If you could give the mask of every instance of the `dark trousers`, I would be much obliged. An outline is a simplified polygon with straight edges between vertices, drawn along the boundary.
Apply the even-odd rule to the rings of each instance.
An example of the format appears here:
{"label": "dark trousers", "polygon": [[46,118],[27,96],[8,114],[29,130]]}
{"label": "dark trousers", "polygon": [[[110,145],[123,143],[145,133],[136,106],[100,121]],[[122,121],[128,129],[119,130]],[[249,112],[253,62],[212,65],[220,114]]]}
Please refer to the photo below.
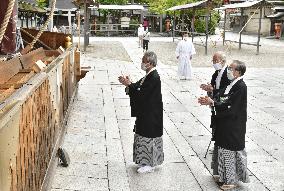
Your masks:
{"label": "dark trousers", "polygon": [[143,50],[147,50],[146,51],[148,50],[148,46],[149,40],[144,40],[143,38]]}

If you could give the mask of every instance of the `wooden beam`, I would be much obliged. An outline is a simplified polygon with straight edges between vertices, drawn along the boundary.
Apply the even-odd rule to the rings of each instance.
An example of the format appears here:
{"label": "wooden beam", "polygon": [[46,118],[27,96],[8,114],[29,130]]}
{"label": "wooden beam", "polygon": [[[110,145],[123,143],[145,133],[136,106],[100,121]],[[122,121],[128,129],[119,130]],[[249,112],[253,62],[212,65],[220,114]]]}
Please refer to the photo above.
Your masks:
{"label": "wooden beam", "polygon": [[175,33],[175,27],[176,29],[175,23],[176,15],[174,10],[174,16],[173,20],[172,33],[173,41],[174,43]]}
{"label": "wooden beam", "polygon": [[1,73],[0,80],[0,84],[4,84],[5,83],[11,78],[18,73],[21,68],[21,64],[19,59],[20,58],[16,57],[12,59],[7,61],[1,62],[0,63],[0,75]]}
{"label": "wooden beam", "polygon": [[224,20],[223,33],[223,47],[225,43],[225,35],[226,31],[225,33],[226,29],[226,21],[227,17],[226,19],[227,12],[225,8]]}
{"label": "wooden beam", "polygon": [[194,35],[195,27],[194,29],[195,17],[195,8],[193,8],[193,13],[191,25],[191,31],[192,39],[192,43],[194,40]]}
{"label": "wooden beam", "polygon": [[87,6],[87,0],[85,0],[84,3],[84,51],[86,51],[87,43],[87,14],[88,6],[87,8],[88,4]]}
{"label": "wooden beam", "polygon": [[208,35],[209,29],[208,31],[209,27],[208,23],[209,21],[209,12],[207,8],[206,19],[205,17],[206,23],[204,24],[206,24],[205,28],[206,26],[206,33],[205,48],[205,53],[207,56],[208,49],[207,51],[208,47]]}
{"label": "wooden beam", "polygon": [[241,40],[242,34],[242,30],[243,16],[244,10],[245,9],[241,8],[241,12],[240,25],[239,39],[239,51],[241,48],[241,43],[242,45]]}

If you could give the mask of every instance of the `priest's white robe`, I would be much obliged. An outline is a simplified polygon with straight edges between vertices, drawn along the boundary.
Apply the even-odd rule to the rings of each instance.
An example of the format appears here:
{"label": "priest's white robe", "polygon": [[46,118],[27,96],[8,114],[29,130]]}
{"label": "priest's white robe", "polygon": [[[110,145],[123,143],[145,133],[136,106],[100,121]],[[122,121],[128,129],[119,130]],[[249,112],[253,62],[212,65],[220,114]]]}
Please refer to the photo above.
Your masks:
{"label": "priest's white robe", "polygon": [[192,77],[192,69],[190,57],[196,53],[193,43],[188,39],[187,41],[183,40],[178,43],[176,50],[176,55],[178,58],[178,63],[179,61],[178,68],[178,74],[179,76],[183,76],[187,79],[191,79]]}

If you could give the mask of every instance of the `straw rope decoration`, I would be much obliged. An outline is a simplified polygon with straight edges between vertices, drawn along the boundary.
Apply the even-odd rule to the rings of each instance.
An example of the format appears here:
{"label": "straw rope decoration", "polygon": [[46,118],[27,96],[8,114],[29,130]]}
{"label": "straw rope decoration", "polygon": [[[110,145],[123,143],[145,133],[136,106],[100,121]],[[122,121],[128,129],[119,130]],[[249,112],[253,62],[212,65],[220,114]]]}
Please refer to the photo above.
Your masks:
{"label": "straw rope decoration", "polygon": [[15,0],[10,0],[8,5],[6,13],[4,17],[3,22],[1,25],[0,30],[0,43],[1,43],[5,33],[7,26],[13,10],[15,2]]}
{"label": "straw rope decoration", "polygon": [[37,35],[29,45],[31,49],[32,49],[35,43],[37,42],[41,35],[44,31],[49,23],[51,19],[52,17],[53,19],[54,9],[55,11],[56,0],[53,0],[52,3],[51,10],[49,15],[48,18],[44,24],[40,29],[40,30]]}

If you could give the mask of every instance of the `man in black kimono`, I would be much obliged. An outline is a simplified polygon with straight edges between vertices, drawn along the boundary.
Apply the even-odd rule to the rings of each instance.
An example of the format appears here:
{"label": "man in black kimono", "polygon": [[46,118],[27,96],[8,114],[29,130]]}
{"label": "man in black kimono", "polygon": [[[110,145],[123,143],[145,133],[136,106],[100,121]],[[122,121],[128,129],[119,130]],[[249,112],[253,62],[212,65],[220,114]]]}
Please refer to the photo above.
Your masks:
{"label": "man in black kimono", "polygon": [[162,164],[164,158],[162,134],[163,136],[163,107],[161,89],[161,82],[159,74],[155,68],[157,63],[157,55],[153,52],[146,52],[142,58],[141,69],[145,71],[146,75],[138,81],[136,83],[132,83],[128,77],[120,76],[119,78],[119,82],[126,86],[126,91],[130,98],[131,116],[136,118],[134,129],[135,134],[134,136],[133,159],[136,164],[138,164],[138,173],[144,173],[153,172],[155,166]]}
{"label": "man in black kimono", "polygon": [[[208,97],[209,95],[212,99],[219,91],[220,90],[226,88],[230,83],[231,82],[227,77],[227,71],[226,56],[224,52],[220,51],[218,51],[213,55],[213,59],[212,60],[215,71],[212,76],[210,84],[201,84],[201,86],[200,86],[203,90],[207,91]],[[211,167],[213,170],[213,176],[215,181],[218,181],[219,178],[218,173],[218,152],[217,147],[218,146],[214,145]],[[214,111],[212,109],[211,111],[212,113],[211,118],[211,122],[210,127],[212,130],[212,136],[211,141],[215,141],[215,132],[216,128]],[[209,149],[207,149],[205,157],[207,154],[208,150]]]}
{"label": "man in black kimono", "polygon": [[215,95],[214,100],[207,96],[198,98],[198,102],[203,105],[209,105],[213,107],[215,112],[216,133],[216,146],[218,146],[218,173],[220,177],[219,180],[221,182],[220,187],[223,190],[231,189],[237,186],[237,182],[241,181],[245,183],[249,182],[247,168],[247,155],[245,149],[245,136],[246,132],[247,110],[247,86],[243,80],[243,76],[246,70],[246,67],[244,63],[235,59],[228,69],[227,78],[232,81],[227,87],[221,90]]}

